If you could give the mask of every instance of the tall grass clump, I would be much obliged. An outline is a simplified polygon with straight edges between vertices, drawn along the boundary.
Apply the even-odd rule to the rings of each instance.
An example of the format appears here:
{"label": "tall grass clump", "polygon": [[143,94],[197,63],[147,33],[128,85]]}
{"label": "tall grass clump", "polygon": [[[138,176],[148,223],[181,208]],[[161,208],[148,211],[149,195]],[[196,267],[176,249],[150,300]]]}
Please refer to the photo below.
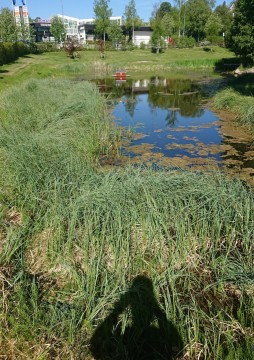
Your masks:
{"label": "tall grass clump", "polygon": [[[107,149],[106,134],[110,135],[110,124],[104,102],[93,85],[60,80],[30,81],[4,94],[1,101],[0,162],[1,171],[0,226],[0,283],[2,294],[0,298],[0,352],[8,357],[42,359],[61,358],[94,359],[252,359],[254,331],[254,275],[253,268],[254,206],[253,191],[237,180],[229,180],[218,174],[204,174],[131,168],[107,171],[94,167],[102,146]],[[24,91],[23,100],[16,96]]]}
{"label": "tall grass clump", "polygon": [[245,125],[249,125],[254,132],[254,100],[252,96],[247,96],[243,95],[236,91],[232,89],[228,88],[216,94],[214,98],[214,106],[218,109],[222,109],[229,110],[236,114],[237,120],[241,123]]}
{"label": "tall grass clump", "polygon": [[[82,158],[88,162],[94,161],[109,145],[111,130],[111,122],[105,101],[99,94],[94,84],[82,82],[76,83],[77,82],[66,80],[49,79],[45,80],[31,80],[18,87],[11,88],[1,96],[0,115],[1,113],[1,145],[5,145],[7,149],[10,148],[10,152],[17,155],[22,164],[29,160],[25,157],[30,156],[30,161],[35,161],[39,167],[38,157],[42,154],[46,154],[45,164],[40,164],[46,168],[48,164],[59,156],[74,156],[78,153],[82,153]],[[36,157],[33,152],[37,153]]]}
{"label": "tall grass clump", "polygon": [[66,64],[59,65],[56,70],[66,75],[75,74],[84,74],[96,77],[97,76],[106,76],[111,73],[111,70],[110,70],[112,66],[107,64],[107,63],[97,60],[99,61],[81,62],[74,62]]}

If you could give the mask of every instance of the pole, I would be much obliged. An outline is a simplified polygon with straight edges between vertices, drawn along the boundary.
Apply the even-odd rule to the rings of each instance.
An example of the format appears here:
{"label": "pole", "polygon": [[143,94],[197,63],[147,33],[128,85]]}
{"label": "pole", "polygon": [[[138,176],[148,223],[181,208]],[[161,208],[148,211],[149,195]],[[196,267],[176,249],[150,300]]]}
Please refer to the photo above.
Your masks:
{"label": "pole", "polygon": [[61,9],[62,19],[63,17],[63,0],[59,0],[61,1]]}

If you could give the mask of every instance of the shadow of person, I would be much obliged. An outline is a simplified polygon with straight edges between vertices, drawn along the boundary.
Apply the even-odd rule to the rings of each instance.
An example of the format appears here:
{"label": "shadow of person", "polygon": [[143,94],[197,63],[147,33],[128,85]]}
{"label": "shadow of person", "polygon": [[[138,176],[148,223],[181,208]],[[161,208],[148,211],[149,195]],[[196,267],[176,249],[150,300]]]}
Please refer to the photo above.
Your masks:
{"label": "shadow of person", "polygon": [[[91,344],[90,348],[93,355],[96,360],[119,359],[140,360],[173,359],[182,347],[182,340],[175,326],[167,320],[166,316],[159,305],[154,294],[152,281],[147,276],[139,275],[133,281],[129,290],[121,296],[119,300],[115,303],[112,311],[102,323],[96,329],[91,339]],[[131,315],[131,323],[126,326],[124,331],[121,331],[121,326],[119,318],[125,311],[129,311]]]}

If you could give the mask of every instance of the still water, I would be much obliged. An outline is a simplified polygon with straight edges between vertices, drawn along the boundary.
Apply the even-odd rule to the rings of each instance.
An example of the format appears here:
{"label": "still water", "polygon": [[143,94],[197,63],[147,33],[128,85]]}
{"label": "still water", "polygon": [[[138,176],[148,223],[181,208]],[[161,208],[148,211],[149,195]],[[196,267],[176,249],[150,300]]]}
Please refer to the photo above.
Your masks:
{"label": "still water", "polygon": [[102,92],[106,93],[113,107],[112,113],[116,123],[121,127],[126,135],[126,140],[123,144],[122,151],[124,157],[131,163],[157,164],[163,166],[172,166],[198,169],[223,167],[242,174],[247,174],[252,178],[254,174],[254,149],[253,140],[248,133],[232,126],[232,120],[222,120],[208,107],[209,96],[217,90],[220,82],[199,83],[186,79],[165,79],[157,77],[153,77],[149,79],[137,80],[129,79],[123,82],[110,79],[104,80],[97,80],[97,84]]}

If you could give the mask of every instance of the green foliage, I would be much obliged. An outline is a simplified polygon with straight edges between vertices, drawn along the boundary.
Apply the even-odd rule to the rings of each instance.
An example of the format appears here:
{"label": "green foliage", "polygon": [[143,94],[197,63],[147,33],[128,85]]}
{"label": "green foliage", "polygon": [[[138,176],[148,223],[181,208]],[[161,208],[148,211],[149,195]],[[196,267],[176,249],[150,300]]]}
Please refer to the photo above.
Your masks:
{"label": "green foliage", "polygon": [[173,36],[173,46],[177,47],[178,48],[190,48],[194,47],[195,43],[195,39],[193,37],[181,36],[180,38],[176,36]]}
{"label": "green foliage", "polygon": [[136,7],[135,0],[130,0],[128,4],[125,7],[124,15],[125,21],[125,25],[129,32],[129,42],[131,41],[133,37],[134,28],[141,25],[141,20],[138,15],[137,12]]}
{"label": "green foliage", "polygon": [[31,51],[30,50],[29,46],[21,42],[9,43],[1,43],[0,41],[0,66],[14,61],[20,57],[25,55],[29,53]]}
{"label": "green foliage", "polygon": [[212,13],[208,19],[205,25],[204,32],[205,30],[206,37],[217,36],[221,33],[223,27],[221,19],[216,13]]}
{"label": "green foliage", "polygon": [[165,36],[172,36],[174,32],[175,24],[173,16],[168,13],[167,13],[162,17],[161,21],[163,29],[163,32]]}
{"label": "green foliage", "polygon": [[154,24],[153,31],[150,42],[151,42],[151,48],[152,52],[156,52],[157,53],[161,52],[166,46],[164,36],[164,29],[160,21],[157,20]]}
{"label": "green foliage", "polygon": [[189,0],[186,5],[186,28],[188,36],[190,36],[194,37],[197,42],[204,38],[205,34],[205,25],[211,13],[211,9],[207,0]]}
{"label": "green foliage", "polygon": [[37,54],[41,54],[45,52],[54,52],[59,51],[59,47],[56,43],[48,42],[41,42],[39,43],[34,43],[30,44],[31,52],[32,53]]}
{"label": "green foliage", "polygon": [[233,19],[233,14],[229,6],[228,7],[225,1],[223,3],[215,8],[214,13],[218,15],[220,18],[222,24],[222,28],[221,31],[224,32],[225,36],[229,33]]}
{"label": "green foliage", "polygon": [[251,61],[254,61],[254,0],[238,0],[235,5],[234,15],[233,22],[231,30],[231,35],[230,46],[233,51],[238,55]]}
{"label": "green foliage", "polygon": [[234,90],[229,88],[229,89],[224,90],[217,94],[214,99],[214,104],[216,108],[229,110],[235,113],[239,122],[245,125],[249,125],[253,133],[254,131],[254,101],[252,96],[245,96]]}
{"label": "green foliage", "polygon": [[16,26],[15,19],[11,10],[7,8],[3,8],[2,10],[1,8],[0,19],[0,39],[4,42],[10,42],[17,41],[18,32]]}
{"label": "green foliage", "polygon": [[106,30],[109,40],[113,41],[114,43],[118,43],[122,39],[123,33],[121,26],[116,23],[118,22],[113,21],[112,20]]}
{"label": "green foliage", "polygon": [[56,42],[60,43],[64,41],[66,37],[66,32],[63,20],[62,19],[62,18],[56,16],[52,18],[51,23],[51,32],[53,36],[54,37]]}
{"label": "green foliage", "polygon": [[94,3],[95,24],[96,26],[96,33],[100,35],[103,35],[104,43],[105,41],[105,36],[106,30],[108,27],[110,23],[110,18],[112,15],[112,9],[109,8],[109,0],[95,0]]}
{"label": "green foliage", "polygon": [[[154,296],[166,318],[178,331],[182,339],[182,348],[177,348],[178,356],[195,359],[250,359],[253,353],[254,309],[253,237],[254,205],[253,191],[237,179],[228,179],[221,173],[211,172],[207,174],[171,169],[156,171],[145,167],[108,170],[94,166],[105,156],[116,150],[113,140],[114,132],[105,100],[92,83],[51,79],[31,80],[2,93],[0,99],[0,160],[1,172],[0,243],[1,286],[0,309],[0,338],[1,352],[13,358],[38,358],[89,359],[89,343],[94,331],[103,322],[138,275],[147,276],[154,288]],[[117,315],[116,327],[122,335],[127,331],[133,319],[129,310]],[[91,66],[68,61],[73,70],[78,65],[81,72]],[[116,358],[125,359],[124,345]],[[142,315],[147,298],[143,298],[143,306],[137,309]],[[117,342],[116,330],[110,337]],[[116,64],[116,52],[111,56]],[[197,59],[202,53],[197,49]]]}
{"label": "green foliage", "polygon": [[172,8],[172,5],[168,2],[162,2],[162,4],[161,2],[157,11],[157,16],[161,19],[166,15],[167,15],[171,12]]}

